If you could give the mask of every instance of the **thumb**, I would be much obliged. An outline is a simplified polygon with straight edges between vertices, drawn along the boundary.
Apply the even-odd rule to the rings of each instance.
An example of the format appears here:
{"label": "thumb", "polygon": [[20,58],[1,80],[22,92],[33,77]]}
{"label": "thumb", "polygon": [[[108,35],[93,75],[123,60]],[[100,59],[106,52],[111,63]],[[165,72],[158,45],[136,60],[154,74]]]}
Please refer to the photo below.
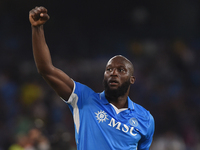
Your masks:
{"label": "thumb", "polygon": [[40,13],[40,19],[43,20],[48,20],[50,17],[48,14],[44,13]]}

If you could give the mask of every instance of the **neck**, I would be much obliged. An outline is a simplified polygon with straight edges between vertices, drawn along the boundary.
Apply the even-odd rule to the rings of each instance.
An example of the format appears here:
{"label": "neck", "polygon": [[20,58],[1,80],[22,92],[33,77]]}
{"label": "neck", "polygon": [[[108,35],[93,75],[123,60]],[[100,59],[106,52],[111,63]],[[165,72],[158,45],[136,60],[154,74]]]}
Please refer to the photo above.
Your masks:
{"label": "neck", "polygon": [[106,97],[109,102],[110,103],[111,103],[117,107],[119,109],[124,108],[128,108],[128,102],[127,97],[128,97],[126,93],[124,96],[121,96],[117,98],[111,97],[106,96]]}
{"label": "neck", "polygon": [[117,91],[107,92],[105,89],[105,96],[108,101],[114,105],[119,109],[124,108],[128,108],[128,100],[127,100],[130,88],[130,85],[127,90],[122,94],[117,94],[115,93],[119,91]]}

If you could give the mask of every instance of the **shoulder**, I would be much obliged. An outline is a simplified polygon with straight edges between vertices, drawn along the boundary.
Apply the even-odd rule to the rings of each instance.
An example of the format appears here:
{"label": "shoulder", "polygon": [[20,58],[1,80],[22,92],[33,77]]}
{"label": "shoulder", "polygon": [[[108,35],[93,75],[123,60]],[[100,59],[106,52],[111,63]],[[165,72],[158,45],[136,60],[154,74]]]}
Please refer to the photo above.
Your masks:
{"label": "shoulder", "polygon": [[91,88],[86,85],[79,82],[73,81],[74,83],[74,87],[72,92],[68,100],[61,99],[65,102],[69,103],[69,104],[75,101],[76,102],[79,98],[79,101],[82,99],[86,98],[90,95],[94,95],[95,93]]}
{"label": "shoulder", "polygon": [[99,98],[99,93],[96,92],[92,89],[86,85],[78,82],[74,81],[74,89],[72,93],[72,94],[77,96],[79,99],[79,100],[84,99],[82,100],[87,100],[88,103],[90,100],[94,100],[95,98]]}
{"label": "shoulder", "polygon": [[147,116],[145,117],[150,116],[151,116],[150,112],[145,108],[139,104],[135,103],[134,104],[134,108],[136,112],[142,116]]}
{"label": "shoulder", "polygon": [[147,109],[140,105],[136,103],[134,103],[134,109],[138,117],[138,119],[139,119],[146,123],[146,125],[150,126],[154,126],[154,119],[151,113]]}
{"label": "shoulder", "polygon": [[77,93],[82,92],[94,92],[91,88],[86,85],[79,82],[74,81],[74,88],[73,92],[75,93],[79,92]]}

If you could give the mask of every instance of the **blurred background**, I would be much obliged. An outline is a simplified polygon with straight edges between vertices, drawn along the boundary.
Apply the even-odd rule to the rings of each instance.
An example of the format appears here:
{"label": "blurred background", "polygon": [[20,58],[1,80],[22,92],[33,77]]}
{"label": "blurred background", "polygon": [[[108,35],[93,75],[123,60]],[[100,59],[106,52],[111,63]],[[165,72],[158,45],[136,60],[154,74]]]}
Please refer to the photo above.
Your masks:
{"label": "blurred background", "polygon": [[58,97],[37,72],[32,54],[31,35],[31,27],[28,18],[29,11],[36,6],[45,6],[51,18],[45,25],[45,30],[46,40],[50,49],[54,65],[70,75],[73,79],[89,86],[97,92],[101,92],[103,88],[102,84],[104,68],[109,58],[115,55],[120,54],[125,56],[133,62],[135,69],[136,83],[131,87],[130,96],[132,100],[148,109],[154,117],[156,125],[154,140],[152,144],[151,150],[200,150],[200,31],[200,0],[145,0],[141,1],[127,0],[75,0],[71,1],[67,0],[0,0],[0,150],[76,150],[73,121],[71,113],[65,103]]}

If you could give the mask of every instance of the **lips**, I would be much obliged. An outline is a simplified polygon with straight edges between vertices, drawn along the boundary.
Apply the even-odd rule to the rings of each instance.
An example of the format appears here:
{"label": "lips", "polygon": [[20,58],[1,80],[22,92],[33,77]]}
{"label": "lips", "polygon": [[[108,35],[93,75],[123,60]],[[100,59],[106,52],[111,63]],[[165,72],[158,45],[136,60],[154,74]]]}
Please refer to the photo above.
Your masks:
{"label": "lips", "polygon": [[113,79],[112,79],[108,81],[109,84],[113,86],[116,85],[120,84],[119,83],[117,80]]}

